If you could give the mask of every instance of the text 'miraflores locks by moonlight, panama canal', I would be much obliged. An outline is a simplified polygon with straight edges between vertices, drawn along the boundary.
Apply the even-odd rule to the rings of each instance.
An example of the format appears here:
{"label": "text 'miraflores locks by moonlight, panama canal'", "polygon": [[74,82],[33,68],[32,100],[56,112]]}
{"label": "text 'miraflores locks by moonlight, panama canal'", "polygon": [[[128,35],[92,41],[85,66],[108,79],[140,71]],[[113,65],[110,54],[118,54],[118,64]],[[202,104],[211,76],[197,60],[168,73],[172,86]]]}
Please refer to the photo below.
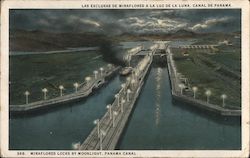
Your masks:
{"label": "text 'miraflores locks by moonlight, panama canal'", "polygon": [[98,9],[75,10],[63,9],[11,9],[9,13],[9,46],[10,50],[9,63],[9,103],[9,150],[16,150],[111,150],[115,149],[123,150],[241,150],[241,13],[241,9],[158,9],[124,10]]}

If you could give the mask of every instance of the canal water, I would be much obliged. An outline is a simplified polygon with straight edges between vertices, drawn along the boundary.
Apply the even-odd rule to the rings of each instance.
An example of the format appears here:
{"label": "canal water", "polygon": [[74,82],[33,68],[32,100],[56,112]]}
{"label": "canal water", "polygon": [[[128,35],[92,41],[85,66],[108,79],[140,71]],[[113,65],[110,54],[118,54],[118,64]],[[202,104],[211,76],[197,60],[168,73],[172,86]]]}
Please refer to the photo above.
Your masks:
{"label": "canal water", "polygon": [[221,117],[218,115],[199,110],[183,103],[177,103],[173,104],[172,101],[170,89],[170,85],[167,68],[153,67],[151,70],[139,97],[133,113],[125,131],[116,149],[128,150],[153,149],[198,149],[240,149],[241,145],[241,132],[240,119]]}
{"label": "canal water", "polygon": [[94,127],[93,121],[97,119],[102,117],[106,111],[106,105],[112,103],[114,99],[114,94],[118,92],[120,88],[121,82],[120,77],[115,77],[112,81],[100,89],[96,91],[93,95],[84,100],[77,103],[72,103],[62,108],[57,109],[52,111],[48,111],[43,113],[25,116],[21,118],[12,118],[10,121],[10,149],[37,149],[35,150],[44,149],[58,149],[56,150],[65,149],[72,149],[73,144],[80,142],[86,139],[88,135]]}

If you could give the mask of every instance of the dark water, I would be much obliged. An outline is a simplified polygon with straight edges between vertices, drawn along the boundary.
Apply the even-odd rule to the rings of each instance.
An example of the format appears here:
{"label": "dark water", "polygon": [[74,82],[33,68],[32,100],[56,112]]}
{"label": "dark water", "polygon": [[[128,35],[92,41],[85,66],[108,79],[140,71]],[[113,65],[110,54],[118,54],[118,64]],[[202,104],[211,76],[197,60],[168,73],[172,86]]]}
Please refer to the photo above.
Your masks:
{"label": "dark water", "polygon": [[120,88],[121,82],[119,77],[115,77],[110,83],[103,87],[99,90],[93,95],[89,97],[85,100],[77,103],[72,103],[63,108],[52,111],[46,113],[42,113],[36,116],[31,116],[19,118],[12,118],[10,122],[10,149],[72,149],[72,143],[82,142],[88,135],[93,128],[94,128],[93,121],[94,120],[103,116],[106,111],[106,105],[113,102],[111,101],[114,99],[114,95]]}
{"label": "dark water", "polygon": [[117,149],[125,149],[123,150],[131,149],[135,150],[136,149],[240,149],[241,145],[241,132],[240,119],[223,117],[203,111],[197,109],[183,103],[177,103],[173,104],[171,100],[170,85],[168,75],[167,68],[152,68],[143,88],[140,96],[137,102],[136,107],[129,123],[120,142],[117,146]]}

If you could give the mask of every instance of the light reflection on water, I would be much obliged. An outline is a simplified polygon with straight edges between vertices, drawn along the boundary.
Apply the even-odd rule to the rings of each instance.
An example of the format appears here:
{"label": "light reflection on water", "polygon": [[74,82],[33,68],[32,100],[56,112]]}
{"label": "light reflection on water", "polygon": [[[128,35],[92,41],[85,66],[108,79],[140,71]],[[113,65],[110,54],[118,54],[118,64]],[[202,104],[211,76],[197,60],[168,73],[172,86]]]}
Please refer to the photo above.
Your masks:
{"label": "light reflection on water", "polygon": [[181,102],[173,102],[172,99],[170,85],[167,68],[158,68],[152,67],[145,81],[144,86],[138,99],[133,112],[126,128],[116,148],[124,150],[164,150],[191,150],[189,149],[205,150],[240,149],[241,145],[241,131],[240,118],[232,118],[224,117],[205,111],[203,111],[194,107]]}
{"label": "light reflection on water", "polygon": [[155,106],[156,104],[155,113],[155,123],[157,127],[160,121],[161,104],[161,86],[162,72],[162,68],[157,68],[156,80],[156,90],[155,88],[156,94],[156,101]]}

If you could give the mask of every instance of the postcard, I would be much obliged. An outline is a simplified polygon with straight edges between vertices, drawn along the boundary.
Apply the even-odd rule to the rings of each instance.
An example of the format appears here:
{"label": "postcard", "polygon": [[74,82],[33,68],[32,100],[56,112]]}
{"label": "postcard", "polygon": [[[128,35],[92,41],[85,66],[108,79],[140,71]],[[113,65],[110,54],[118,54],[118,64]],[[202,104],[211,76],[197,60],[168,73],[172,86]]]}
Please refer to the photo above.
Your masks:
{"label": "postcard", "polygon": [[117,1],[113,0],[100,1],[88,0],[28,0],[24,1],[16,0],[2,0],[1,5],[1,100],[1,157],[8,157],[118,157],[249,157],[249,1],[245,0],[241,1],[202,1],[142,0],[138,1],[126,0]]}

